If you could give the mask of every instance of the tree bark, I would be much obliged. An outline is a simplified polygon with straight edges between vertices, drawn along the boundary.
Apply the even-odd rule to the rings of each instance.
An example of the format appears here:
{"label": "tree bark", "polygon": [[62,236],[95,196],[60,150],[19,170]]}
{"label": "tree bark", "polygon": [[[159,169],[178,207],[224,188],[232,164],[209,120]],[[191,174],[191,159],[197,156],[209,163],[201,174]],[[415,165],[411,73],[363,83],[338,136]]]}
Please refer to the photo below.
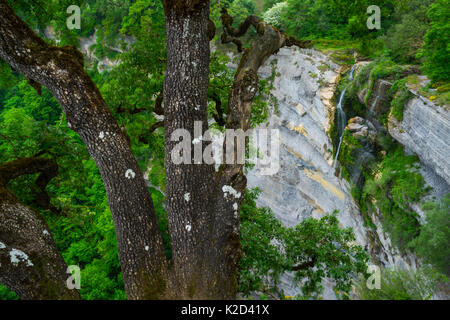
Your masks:
{"label": "tree bark", "polygon": [[79,293],[75,290],[70,290],[66,285],[66,281],[70,275],[66,273],[67,266],[58,251],[48,227],[44,220],[36,210],[20,202],[15,195],[6,188],[8,181],[25,174],[41,173],[35,182],[44,194],[47,183],[58,173],[58,166],[54,160],[38,158],[26,158],[17,160],[0,165],[0,282],[15,292],[22,299],[80,299]]}
{"label": "tree bark", "polygon": [[[236,291],[237,259],[228,260],[230,250],[228,242],[218,237],[217,230],[221,228],[216,225],[216,217],[233,212],[232,205],[227,203],[224,199],[220,183],[220,177],[215,171],[213,165],[202,163],[194,163],[194,151],[197,147],[203,154],[205,143],[192,144],[192,154],[188,155],[191,164],[175,164],[172,160],[172,150],[179,141],[171,141],[172,133],[178,129],[186,129],[193,139],[200,138],[208,128],[208,122],[206,109],[209,78],[209,68],[210,54],[209,43],[212,32],[209,17],[209,1],[172,1],[166,0],[165,6],[167,53],[167,62],[164,91],[165,157],[166,183],[166,205],[169,221],[169,227],[172,241],[174,281],[171,287],[179,292],[178,298],[199,299],[227,299],[234,298]],[[194,121],[200,121],[202,125],[200,132],[194,132]],[[237,257],[240,250],[238,237],[236,234],[235,249]]]}
{"label": "tree bark", "polygon": [[119,254],[127,295],[129,299],[162,298],[166,296],[167,263],[161,234],[158,227],[151,197],[140,169],[125,135],[120,129],[97,88],[83,68],[83,56],[73,47],[58,47],[50,46],[32,32],[28,26],[14,13],[5,0],[0,0],[0,56],[13,68],[39,84],[46,86],[58,100],[66,115],[69,127],[78,133],[98,167],[104,183],[117,235]]}

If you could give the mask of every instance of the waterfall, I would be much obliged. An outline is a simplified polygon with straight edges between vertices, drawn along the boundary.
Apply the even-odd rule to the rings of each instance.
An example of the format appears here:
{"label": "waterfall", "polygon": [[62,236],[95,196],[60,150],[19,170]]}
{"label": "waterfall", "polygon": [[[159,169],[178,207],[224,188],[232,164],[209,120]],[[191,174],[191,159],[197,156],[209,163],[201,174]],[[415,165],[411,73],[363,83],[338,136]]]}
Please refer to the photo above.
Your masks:
{"label": "waterfall", "polygon": [[350,71],[349,80],[353,80],[353,75],[356,65],[357,64],[354,64],[351,69]]}
{"label": "waterfall", "polygon": [[341,145],[342,142],[345,129],[347,120],[346,119],[346,115],[343,109],[342,108],[342,104],[344,96],[346,92],[347,88],[345,88],[341,93],[337,107],[337,119],[338,133],[340,137],[340,139],[333,166],[334,169],[338,158]]}
{"label": "waterfall", "polygon": [[[335,168],[342,142],[345,129],[347,122],[346,115],[342,107],[342,103],[347,89],[347,86],[341,93],[337,107],[337,120],[338,132],[340,139],[339,143],[334,162],[333,163],[333,169]],[[353,80],[353,75],[356,64],[354,64],[351,69],[350,72],[349,76],[349,80]]]}

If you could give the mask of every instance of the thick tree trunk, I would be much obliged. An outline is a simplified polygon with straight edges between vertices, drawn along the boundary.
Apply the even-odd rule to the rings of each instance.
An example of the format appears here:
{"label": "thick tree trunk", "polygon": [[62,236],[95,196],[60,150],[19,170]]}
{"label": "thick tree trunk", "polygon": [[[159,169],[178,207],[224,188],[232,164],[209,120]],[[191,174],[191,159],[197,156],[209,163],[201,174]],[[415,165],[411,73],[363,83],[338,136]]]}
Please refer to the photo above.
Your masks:
{"label": "thick tree trunk", "polygon": [[100,171],[105,187],[116,230],[120,259],[127,296],[132,299],[155,298],[162,298],[166,296],[167,263],[164,251],[163,241],[158,227],[151,197],[140,169],[125,135],[118,126],[97,88],[83,68],[83,56],[73,47],[51,47],[34,34],[25,23],[18,18],[4,0],[0,0],[0,56],[13,68],[34,81],[47,87],[57,99],[65,112],[69,126],[80,135]]}
{"label": "thick tree trunk", "polygon": [[[229,230],[225,225],[216,225],[217,217],[221,216],[225,219],[232,219],[233,206],[225,201],[219,174],[215,172],[213,165],[194,163],[194,151],[197,147],[202,154],[206,144],[201,142],[202,136],[208,127],[206,108],[209,78],[210,38],[209,1],[169,1],[165,3],[167,44],[167,64],[164,89],[166,177],[166,203],[169,221],[169,227],[172,241],[174,281],[170,291],[178,291],[177,298],[212,299],[225,299],[234,298],[236,291],[237,259],[228,259],[230,252],[234,250],[237,258],[240,251],[238,234],[234,237],[233,250],[229,248],[229,239],[221,238],[218,231]],[[172,150],[179,141],[171,141],[172,133],[178,129],[186,129],[193,139],[198,139],[199,143],[188,143],[192,148],[192,154],[188,154],[189,164],[175,164],[172,158]],[[200,121],[202,125],[198,132],[194,131],[194,121]]]}
{"label": "thick tree trunk", "polygon": [[46,223],[37,211],[23,204],[5,187],[9,181],[24,174],[40,173],[36,183],[44,189],[50,179],[57,175],[58,167],[54,160],[35,158],[25,158],[0,165],[0,282],[18,294],[21,299],[80,299],[79,293],[75,290],[70,290],[66,285],[66,281],[70,275],[66,273],[67,267],[57,249]]}
{"label": "thick tree trunk", "polygon": [[[167,38],[167,64],[164,89],[164,108],[166,183],[166,203],[173,256],[170,266],[165,256],[162,238],[157,224],[152,201],[140,169],[133,155],[127,138],[118,126],[95,85],[83,69],[83,56],[73,47],[51,47],[37,36],[17,17],[4,0],[0,0],[0,56],[13,68],[35,82],[46,86],[59,101],[67,117],[69,126],[79,134],[97,165],[102,176],[115,225],[126,292],[130,299],[155,299],[159,298],[234,299],[237,290],[238,264],[241,254],[239,212],[246,185],[242,163],[222,165],[217,173],[213,164],[194,163],[195,150],[203,155],[206,145],[200,141],[208,127],[206,110],[209,78],[209,41],[213,32],[209,16],[209,0],[164,0]],[[236,75],[229,101],[227,128],[247,130],[250,125],[249,121],[251,104],[256,93],[258,81],[257,72],[262,63],[282,46],[293,44],[292,40],[252,15],[237,31],[231,29],[230,20],[225,21],[225,41],[231,41],[239,45],[238,37],[244,34],[250,25],[255,25],[260,36],[256,44],[245,52]],[[187,155],[188,164],[176,164],[171,154],[179,141],[172,141],[172,134],[178,129],[186,129],[194,140],[189,143],[193,152]],[[31,287],[23,280],[13,288],[18,292],[27,292]],[[25,240],[21,247],[30,252],[34,260],[37,253]],[[47,279],[51,271],[40,269],[37,276]],[[203,123],[198,133],[193,129],[196,121]],[[23,216],[32,214],[21,208]],[[27,270],[22,270],[15,277],[25,274]],[[14,202],[9,194],[8,203]],[[61,297],[67,297],[63,293],[56,293]],[[1,281],[10,282],[6,276]]]}

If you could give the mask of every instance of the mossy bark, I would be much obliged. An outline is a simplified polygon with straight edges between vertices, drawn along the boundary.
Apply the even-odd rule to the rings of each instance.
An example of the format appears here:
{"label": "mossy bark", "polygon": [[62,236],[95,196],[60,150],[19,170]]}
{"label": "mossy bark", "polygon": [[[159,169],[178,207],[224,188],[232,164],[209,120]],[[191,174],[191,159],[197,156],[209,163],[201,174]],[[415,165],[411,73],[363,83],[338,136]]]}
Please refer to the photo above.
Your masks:
{"label": "mossy bark", "polygon": [[44,194],[47,183],[58,173],[58,166],[54,160],[39,158],[24,158],[0,165],[0,282],[16,293],[22,299],[80,299],[78,291],[69,289],[66,285],[66,281],[69,276],[66,272],[67,266],[58,251],[45,221],[36,210],[20,202],[7,188],[7,184],[10,180],[25,174],[41,173],[35,182]]}

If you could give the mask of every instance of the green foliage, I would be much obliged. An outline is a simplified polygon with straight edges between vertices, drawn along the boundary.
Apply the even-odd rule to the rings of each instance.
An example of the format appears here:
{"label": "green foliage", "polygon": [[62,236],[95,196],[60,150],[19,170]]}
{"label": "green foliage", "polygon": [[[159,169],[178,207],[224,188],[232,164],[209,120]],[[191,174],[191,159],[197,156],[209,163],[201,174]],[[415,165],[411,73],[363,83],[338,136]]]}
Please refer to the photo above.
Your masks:
{"label": "green foliage", "polygon": [[345,130],[344,133],[340,151],[339,154],[339,162],[345,167],[354,165],[355,163],[355,154],[361,150],[362,146],[360,142],[355,138],[349,130]]}
{"label": "green foliage", "polygon": [[425,41],[422,52],[418,55],[426,57],[424,66],[427,73],[433,80],[450,80],[450,49],[449,45],[450,41],[450,0],[437,0],[429,7],[428,16],[431,21],[431,26],[424,37]]}
{"label": "green foliage", "polygon": [[417,62],[416,55],[423,43],[423,38],[429,27],[429,23],[426,14],[428,8],[433,1],[431,0],[411,0],[407,6],[400,6],[396,7],[393,18],[396,23],[388,30],[386,35],[383,39],[388,50],[390,50],[390,54],[395,61],[406,63],[412,63]]}
{"label": "green foliage", "polygon": [[449,217],[450,209],[450,193],[440,200],[442,201],[426,203],[423,208],[426,212],[426,221],[422,228],[420,234],[412,243],[418,255],[423,258],[425,262],[432,265],[443,274],[450,275],[450,249],[448,245],[450,242],[450,221]]}
{"label": "green foliage", "polygon": [[276,5],[276,4],[284,1],[281,0],[263,0],[263,7],[264,11],[266,11],[270,9]]}
{"label": "green foliage", "polygon": [[13,86],[16,80],[13,74],[11,69],[7,63],[2,60],[0,60],[0,98],[2,94],[1,90],[2,92],[4,89],[8,89]]}
{"label": "green foliage", "polygon": [[329,1],[325,0],[287,0],[288,6],[282,15],[282,27],[292,34],[299,38],[309,38],[352,39],[371,38],[380,32],[367,30],[366,21],[369,16],[366,12],[367,7],[371,5],[378,5],[381,9],[381,14],[386,28],[391,22],[390,18],[394,8],[393,1],[389,0],[356,1],[336,0]]}
{"label": "green foliage", "polygon": [[381,270],[381,285],[380,289],[369,289],[366,284],[366,279],[361,279],[356,286],[356,290],[360,298],[364,300],[429,300],[432,296],[436,289],[436,286],[443,278],[431,270],[425,269],[412,270],[396,268],[389,269],[387,268]]}
{"label": "green foliage", "polygon": [[407,102],[412,98],[412,95],[406,86],[406,78],[394,82],[390,90],[390,93],[393,94],[393,98],[391,101],[392,113],[395,118],[399,121],[403,121],[403,112]]}
{"label": "green foliage", "polygon": [[295,278],[301,286],[303,294],[302,298],[317,298],[322,290],[321,281],[326,277],[334,279],[336,283],[336,289],[344,299],[350,290],[352,277],[359,273],[365,273],[368,254],[359,246],[354,244],[355,237],[351,228],[341,229],[335,214],[325,216],[319,220],[311,218],[305,219],[293,228],[288,228],[282,225],[268,208],[257,208],[255,201],[259,194],[259,190],[255,190],[247,190],[241,209],[241,239],[243,254],[240,264],[240,285],[239,289],[245,296],[254,291],[266,292],[279,297],[285,296],[277,287],[277,283],[281,274],[295,269]]}
{"label": "green foliage", "polygon": [[19,297],[13,292],[4,286],[0,284],[0,300],[19,300]]}
{"label": "green foliage", "polygon": [[397,64],[389,58],[386,58],[382,57],[382,58],[378,60],[376,64],[373,67],[370,73],[370,80],[373,84],[376,80],[381,79],[385,79],[392,75],[396,76],[398,74],[402,71],[402,68]]}
{"label": "green foliage", "polygon": [[398,246],[402,251],[410,247],[410,242],[420,234],[420,224],[416,213],[410,209],[410,205],[421,200],[428,190],[424,184],[424,180],[418,171],[419,164],[417,158],[413,156],[406,156],[402,150],[399,148],[388,153],[381,163],[378,171],[372,176],[366,177],[366,183],[363,190],[362,201],[373,211],[375,211],[372,200],[376,200],[375,205],[379,209],[382,216],[383,229],[390,233],[392,242]]}
{"label": "green foliage", "polygon": [[237,28],[241,22],[242,23],[249,15],[254,14],[256,13],[256,9],[255,2],[252,0],[233,0],[229,6],[228,11],[229,14],[234,18],[233,25]]}
{"label": "green foliage", "polygon": [[272,7],[264,13],[263,18],[266,22],[276,27],[280,27],[281,25],[281,15],[282,11],[286,9],[288,3],[284,2],[280,2],[278,3],[277,3]]}
{"label": "green foliage", "polygon": [[260,193],[257,189],[252,190],[247,190],[241,208],[241,241],[243,254],[240,265],[239,291],[249,295],[253,291],[266,291],[264,280],[267,275],[276,283],[286,268],[286,261],[279,247],[274,242],[282,243],[284,228],[279,220],[277,220],[268,208],[257,208],[255,201]]}

